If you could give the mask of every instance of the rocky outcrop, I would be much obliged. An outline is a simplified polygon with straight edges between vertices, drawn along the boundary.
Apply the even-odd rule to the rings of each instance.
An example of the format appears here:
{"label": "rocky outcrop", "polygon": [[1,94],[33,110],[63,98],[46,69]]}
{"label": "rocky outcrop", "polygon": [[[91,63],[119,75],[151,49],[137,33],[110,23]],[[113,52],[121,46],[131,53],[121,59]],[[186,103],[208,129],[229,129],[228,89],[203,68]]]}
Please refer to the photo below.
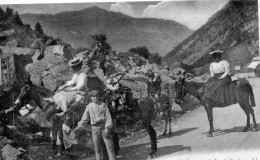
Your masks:
{"label": "rocky outcrop", "polygon": [[45,57],[49,56],[58,55],[62,56],[63,57],[68,61],[74,57],[74,51],[73,53],[72,48],[67,45],[51,45],[53,46],[49,46],[45,49],[44,54]]}
{"label": "rocky outcrop", "polygon": [[32,64],[30,64],[26,66],[26,70],[28,71],[31,76],[31,80],[35,85],[42,86],[53,91],[54,90],[63,83],[63,81],[67,80],[71,78],[73,73],[72,74],[71,70],[65,61],[65,60],[62,56],[54,55],[49,55],[38,61]]}

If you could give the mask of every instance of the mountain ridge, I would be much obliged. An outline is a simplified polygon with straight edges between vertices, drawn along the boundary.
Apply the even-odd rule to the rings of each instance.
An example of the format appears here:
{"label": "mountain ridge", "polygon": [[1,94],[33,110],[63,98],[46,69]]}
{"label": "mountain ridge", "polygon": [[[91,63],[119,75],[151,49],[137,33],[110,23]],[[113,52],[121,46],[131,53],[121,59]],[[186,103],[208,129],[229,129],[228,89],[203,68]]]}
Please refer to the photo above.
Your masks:
{"label": "mountain ridge", "polygon": [[211,17],[208,21],[192,34],[178,45],[170,52],[163,58],[164,63],[167,64],[173,68],[179,66],[191,70],[194,68],[199,68],[204,73],[208,71],[208,66],[211,60],[208,54],[210,52],[217,49],[225,51],[223,58],[228,60],[231,65],[231,70],[234,71],[234,67],[239,65],[239,66],[243,67],[251,61],[253,56],[256,56],[259,50],[258,23],[258,9],[256,0],[248,1],[240,1],[230,0],[223,8]]}
{"label": "mountain ridge", "polygon": [[146,46],[151,52],[155,52],[163,55],[170,50],[182,40],[194,32],[187,27],[177,22],[169,20],[164,20],[153,18],[135,18],[119,13],[105,10],[95,6],[96,7],[91,7],[78,11],[69,11],[58,13],[54,15],[36,14],[22,14],[21,18],[24,22],[34,26],[38,21],[42,26],[44,31],[51,35],[61,37],[66,42],[72,44],[76,47],[82,47],[91,46],[92,42],[90,36],[97,33],[103,33],[108,36],[108,40],[113,47],[113,50],[122,51],[126,51],[133,47]]}

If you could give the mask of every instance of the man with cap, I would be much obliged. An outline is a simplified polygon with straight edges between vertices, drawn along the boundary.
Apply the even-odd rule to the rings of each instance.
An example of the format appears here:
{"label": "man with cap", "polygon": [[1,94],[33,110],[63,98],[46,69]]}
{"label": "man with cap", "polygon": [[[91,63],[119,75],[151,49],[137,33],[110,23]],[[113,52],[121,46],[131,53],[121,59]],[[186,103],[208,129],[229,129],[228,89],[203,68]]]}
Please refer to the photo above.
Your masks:
{"label": "man with cap", "polygon": [[211,57],[213,61],[210,65],[209,69],[210,71],[210,77],[206,83],[204,87],[205,88],[204,93],[204,98],[208,99],[217,103],[221,105],[229,105],[237,103],[238,99],[238,93],[237,89],[236,84],[232,82],[230,75],[230,67],[228,61],[224,60],[221,59],[221,55],[223,54],[223,51],[217,50],[216,51],[210,52]]}
{"label": "man with cap", "polygon": [[158,111],[160,111],[160,116],[161,114],[162,116],[162,112],[160,110],[161,106],[160,98],[161,92],[161,80],[159,76],[155,76],[154,72],[150,71],[149,70],[148,75],[149,80],[147,82],[147,92],[148,96],[149,96],[153,99],[156,104],[155,106],[157,107]]}
{"label": "man with cap", "polygon": [[[87,75],[86,73],[88,72],[89,68],[85,68],[87,69],[84,71],[81,70],[82,64],[82,58],[80,57],[74,57],[73,59],[68,62],[68,64],[72,69],[75,72],[71,80],[69,81],[67,81],[67,83],[59,87],[54,96],[49,98],[42,98],[45,100],[50,102],[54,102],[55,97],[57,100],[58,98],[56,98],[57,94],[58,93],[61,91],[71,92],[73,91],[75,92],[73,104],[70,105],[71,108],[78,105],[82,100],[83,100],[84,96],[88,90],[87,85],[86,87],[87,79]],[[59,107],[64,107],[60,109],[64,112],[62,112],[57,115],[64,115],[67,110],[67,105],[62,105]]]}
{"label": "man with cap", "polygon": [[95,90],[92,90],[89,94],[89,96],[92,102],[88,104],[83,115],[81,119],[78,123],[78,125],[75,130],[85,125],[90,124],[92,127],[92,136],[95,148],[95,150],[96,160],[101,160],[101,146],[102,138],[104,142],[108,153],[109,159],[110,160],[115,160],[116,158],[114,151],[114,146],[112,138],[112,133],[113,125],[111,116],[108,108],[107,105],[100,100],[100,96],[99,91]]}

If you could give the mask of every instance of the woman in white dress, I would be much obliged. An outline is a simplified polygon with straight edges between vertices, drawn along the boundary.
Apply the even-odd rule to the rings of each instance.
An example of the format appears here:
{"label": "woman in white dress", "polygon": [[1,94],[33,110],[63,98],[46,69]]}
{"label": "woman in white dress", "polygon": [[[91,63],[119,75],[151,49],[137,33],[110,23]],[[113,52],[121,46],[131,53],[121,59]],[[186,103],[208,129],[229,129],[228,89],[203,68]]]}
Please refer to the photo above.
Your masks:
{"label": "woman in white dress", "polygon": [[228,61],[226,60],[222,60],[221,57],[222,53],[223,55],[223,51],[221,51],[217,50],[209,53],[210,54],[213,61],[210,65],[210,77],[204,87],[205,88],[204,93],[204,98],[215,102],[220,105],[224,105],[225,106],[237,103],[238,99],[238,94],[236,84],[232,82],[230,75],[229,76],[230,70],[230,66]]}

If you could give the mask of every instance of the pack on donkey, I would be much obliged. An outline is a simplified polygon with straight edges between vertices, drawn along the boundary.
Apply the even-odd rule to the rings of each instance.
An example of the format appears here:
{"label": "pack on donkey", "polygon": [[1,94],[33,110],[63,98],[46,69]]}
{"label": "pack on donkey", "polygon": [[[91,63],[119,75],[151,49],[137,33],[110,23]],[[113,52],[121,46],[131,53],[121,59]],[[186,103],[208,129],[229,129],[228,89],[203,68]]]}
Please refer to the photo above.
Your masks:
{"label": "pack on donkey", "polygon": [[[251,85],[247,82],[245,80],[236,78],[233,82],[230,75],[230,67],[228,61],[221,59],[221,55],[225,52],[217,50],[209,53],[213,61],[210,65],[209,69],[210,71],[210,77],[206,83],[193,82],[193,81],[182,83],[179,81],[176,82],[176,92],[175,101],[179,104],[187,92],[193,95],[199,99],[201,103],[205,108],[208,117],[210,128],[208,133],[208,137],[212,137],[214,131],[213,122],[213,116],[212,109],[215,107],[226,107],[238,103],[243,110],[246,114],[247,118],[247,122],[245,127],[243,130],[244,132],[247,131],[250,126],[250,114],[252,115],[254,124],[253,130],[256,131],[257,129],[257,125],[255,120],[255,116],[253,108],[251,108],[255,106],[254,94]],[[182,88],[185,87],[185,90]],[[186,93],[182,93],[185,91]]]}
{"label": "pack on donkey", "polygon": [[122,122],[126,120],[127,116],[132,113],[130,111],[133,104],[130,103],[132,97],[133,99],[133,95],[130,88],[127,87],[120,84],[119,82],[123,76],[124,75],[113,75],[108,78],[106,78],[106,87],[104,95],[102,100],[107,104],[113,120],[114,127],[114,131],[113,140],[114,144],[115,154],[118,155],[120,150],[119,141],[119,135],[121,136],[125,136],[125,131],[126,131],[123,123]]}

